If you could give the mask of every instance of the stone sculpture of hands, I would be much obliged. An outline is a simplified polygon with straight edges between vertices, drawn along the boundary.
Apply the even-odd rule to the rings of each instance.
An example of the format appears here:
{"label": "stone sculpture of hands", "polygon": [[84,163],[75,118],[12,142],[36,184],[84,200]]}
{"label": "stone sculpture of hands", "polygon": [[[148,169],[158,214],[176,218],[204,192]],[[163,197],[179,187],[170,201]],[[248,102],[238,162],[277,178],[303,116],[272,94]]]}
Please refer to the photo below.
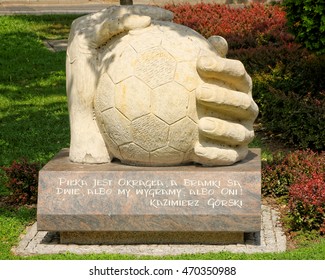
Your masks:
{"label": "stone sculpture of hands", "polygon": [[[111,161],[109,149],[105,144],[94,115],[94,93],[98,82],[100,62],[96,61],[98,47],[108,42],[113,36],[130,30],[149,26],[152,20],[170,21],[173,17],[172,13],[160,8],[140,5],[132,6],[113,6],[97,13],[79,18],[73,22],[69,38],[67,54],[67,88],[71,129],[70,160],[74,162],[87,163],[101,163]],[[220,37],[212,37],[208,40],[216,49],[215,55],[207,55],[201,54],[197,62],[197,71],[205,82],[197,90],[197,100],[199,140],[194,146],[193,160],[204,165],[227,165],[232,164],[244,158],[248,150],[247,145],[254,137],[253,124],[259,110],[251,97],[252,83],[241,62],[234,60],[226,59],[227,47],[225,40]],[[222,85],[218,86],[214,81],[221,81]]]}
{"label": "stone sculpture of hands", "polygon": [[[202,56],[198,58],[197,65],[197,70],[203,78],[214,81],[217,80],[224,82],[229,87],[224,87],[218,86],[213,83],[205,83],[197,89],[196,94],[198,104],[199,118],[199,131],[200,139],[195,146],[195,153],[198,158],[197,161],[206,165],[229,165],[245,158],[248,152],[248,144],[254,137],[253,124],[258,114],[258,108],[252,97],[252,81],[241,62],[237,60],[233,60],[225,58],[228,51],[228,46],[226,40],[219,36],[212,36],[208,40],[215,48],[216,52],[216,56]],[[208,107],[211,111],[203,110]]]}

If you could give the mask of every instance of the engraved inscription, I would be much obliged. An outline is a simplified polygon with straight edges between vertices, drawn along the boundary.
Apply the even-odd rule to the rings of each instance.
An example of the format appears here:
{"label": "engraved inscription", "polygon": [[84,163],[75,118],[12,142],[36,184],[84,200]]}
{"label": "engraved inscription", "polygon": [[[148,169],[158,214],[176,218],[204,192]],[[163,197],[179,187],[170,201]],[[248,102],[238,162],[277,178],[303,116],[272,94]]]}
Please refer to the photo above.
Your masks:
{"label": "engraved inscription", "polygon": [[248,168],[244,163],[228,167],[203,167],[194,165],[186,166],[149,167],[129,166],[122,165],[118,162],[107,164],[92,166],[69,163],[67,168],[65,160],[62,165],[55,161],[54,166],[48,165],[39,173],[38,214],[38,222],[39,230],[61,231],[130,232],[198,232],[240,232],[259,231],[261,227],[261,180],[259,156],[254,165]]}
{"label": "engraved inscription", "polygon": [[61,188],[56,188],[56,194],[59,195],[63,194],[66,195],[77,195],[81,194],[80,189],[68,188],[69,189]]}
{"label": "engraved inscription", "polygon": [[180,200],[162,199],[163,200],[155,199],[151,199],[150,202],[150,206],[153,206],[154,208],[165,207],[198,207],[199,205],[199,200]]}
{"label": "engraved inscription", "polygon": [[200,188],[198,189],[190,189],[189,191],[191,195],[200,196],[205,196],[210,195],[210,196],[214,194],[215,192],[215,190],[214,189]]}
{"label": "engraved inscription", "polygon": [[106,179],[101,180],[95,179],[93,181],[93,187],[102,187],[111,186],[112,184],[112,180]]}
{"label": "engraved inscription", "polygon": [[128,187],[133,187],[131,188],[138,187],[147,187],[149,188],[157,186],[157,187],[161,186],[160,187],[164,186],[163,182],[160,180],[134,180],[120,179],[118,180],[118,184],[119,186]]}
{"label": "engraved inscription", "polygon": [[219,188],[220,186],[220,180],[198,180],[188,179],[184,179],[184,186],[190,186],[209,187],[215,187]]}
{"label": "engraved inscription", "polygon": [[117,192],[118,195],[126,195],[124,196],[129,197],[130,193],[130,189],[118,189]]}
{"label": "engraved inscription", "polygon": [[143,195],[146,197],[167,196],[176,196],[179,198],[181,195],[182,190],[180,189],[137,189],[136,191],[136,195]]}
{"label": "engraved inscription", "polygon": [[111,179],[106,178],[76,179],[69,179],[60,177],[56,189],[56,195],[61,196],[75,196],[82,195],[104,197],[112,204],[117,201],[124,201],[121,203],[131,203],[130,201],[140,202],[147,207],[154,209],[176,207],[189,208],[206,207],[212,209],[212,211],[222,208],[244,208],[245,204],[243,200],[243,196],[245,192],[244,184],[234,179],[221,180],[217,179],[211,180],[199,180],[191,178],[185,178],[181,180],[140,179],[127,178]]}
{"label": "engraved inscription", "polygon": [[237,199],[222,200],[218,199],[210,198],[207,203],[210,206],[214,209],[214,208],[221,207],[237,207],[242,208],[243,206],[243,201],[238,199],[236,200]]}
{"label": "engraved inscription", "polygon": [[71,186],[82,187],[87,185],[87,182],[85,180],[79,179],[73,179],[59,178],[59,185],[62,186]]}
{"label": "engraved inscription", "polygon": [[87,189],[87,195],[108,195],[112,194],[112,190],[111,189],[99,188],[95,188],[91,189]]}

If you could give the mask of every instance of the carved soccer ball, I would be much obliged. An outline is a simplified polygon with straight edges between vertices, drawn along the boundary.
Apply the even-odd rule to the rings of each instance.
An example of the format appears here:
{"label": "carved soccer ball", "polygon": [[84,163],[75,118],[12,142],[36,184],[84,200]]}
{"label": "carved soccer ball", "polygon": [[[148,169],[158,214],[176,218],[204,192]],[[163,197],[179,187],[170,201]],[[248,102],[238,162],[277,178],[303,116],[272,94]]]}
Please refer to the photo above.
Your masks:
{"label": "carved soccer ball", "polygon": [[150,166],[177,165],[193,161],[194,145],[198,138],[198,117],[196,106],[195,90],[203,82],[196,71],[196,62],[200,51],[211,52],[212,48],[208,41],[191,29],[183,26],[168,22],[153,22],[149,27],[124,33],[115,37],[99,50],[98,60],[101,68],[101,73],[96,90],[94,104],[96,118],[111,157],[120,159],[123,163]]}

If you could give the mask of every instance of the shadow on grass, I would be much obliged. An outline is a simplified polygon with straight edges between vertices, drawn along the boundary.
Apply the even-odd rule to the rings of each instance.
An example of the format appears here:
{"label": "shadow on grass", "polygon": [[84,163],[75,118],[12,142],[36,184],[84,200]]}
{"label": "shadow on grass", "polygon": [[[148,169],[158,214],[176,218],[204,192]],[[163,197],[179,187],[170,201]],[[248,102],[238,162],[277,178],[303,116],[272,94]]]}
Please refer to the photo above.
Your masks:
{"label": "shadow on grass", "polygon": [[[39,94],[42,92],[41,88],[48,87],[52,87],[52,93],[55,93],[53,86],[57,86],[58,82],[62,83],[65,71],[65,52],[53,53],[46,49],[42,42],[38,39],[34,33],[28,32],[14,32],[16,33],[2,34],[0,32],[0,46],[1,50],[0,55],[0,62],[1,68],[0,75],[1,89],[1,94],[12,100],[23,99],[30,96],[23,95],[31,88],[35,87],[40,87],[40,89],[35,89],[34,94]],[[13,92],[7,92],[8,89],[13,89]],[[51,91],[46,91],[47,95],[51,93]],[[54,82],[54,84],[49,83]]]}
{"label": "shadow on grass", "polygon": [[[13,160],[24,157],[31,161],[46,162],[58,151],[69,144],[69,123],[65,87],[65,52],[53,53],[46,49],[40,38],[40,30],[48,28],[49,24],[44,24],[44,17],[0,17],[0,119],[0,165],[9,165]],[[34,26],[39,20],[40,28]],[[52,17],[48,17],[49,22]]]}
{"label": "shadow on grass", "polygon": [[2,150],[0,161],[0,165],[8,165],[15,159],[24,157],[31,161],[36,161],[43,164],[47,161],[57,152],[61,149],[69,145],[69,124],[68,115],[65,104],[61,102],[56,102],[51,104],[39,106],[17,105],[13,106],[10,110],[12,113],[1,119],[0,145]]}

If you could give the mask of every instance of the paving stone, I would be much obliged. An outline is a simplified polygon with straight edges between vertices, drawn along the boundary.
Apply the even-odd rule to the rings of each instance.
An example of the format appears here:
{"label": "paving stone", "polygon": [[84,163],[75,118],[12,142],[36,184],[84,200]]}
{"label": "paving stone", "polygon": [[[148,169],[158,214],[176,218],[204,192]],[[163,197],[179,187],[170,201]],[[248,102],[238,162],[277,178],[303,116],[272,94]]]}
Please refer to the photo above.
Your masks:
{"label": "paving stone", "polygon": [[66,51],[67,47],[68,40],[64,39],[60,40],[47,40],[43,42],[44,44],[50,51],[55,52]]}

